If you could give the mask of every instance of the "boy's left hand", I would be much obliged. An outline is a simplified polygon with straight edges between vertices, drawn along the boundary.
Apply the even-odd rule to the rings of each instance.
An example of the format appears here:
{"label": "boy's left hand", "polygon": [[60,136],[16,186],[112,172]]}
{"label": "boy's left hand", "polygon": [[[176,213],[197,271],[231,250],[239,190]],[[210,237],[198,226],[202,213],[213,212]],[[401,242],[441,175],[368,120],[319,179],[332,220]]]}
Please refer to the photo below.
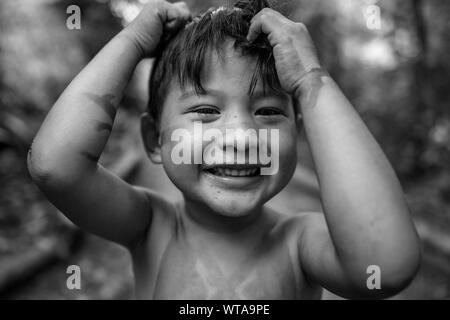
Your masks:
{"label": "boy's left hand", "polygon": [[278,76],[281,85],[284,90],[290,94],[299,97],[301,80],[306,73],[315,68],[320,68],[320,65],[313,42],[305,25],[301,23],[294,22],[285,17],[280,13],[269,8],[264,8],[253,17],[247,37],[250,42],[256,39],[260,33],[266,34],[269,42],[273,48],[273,52]]}

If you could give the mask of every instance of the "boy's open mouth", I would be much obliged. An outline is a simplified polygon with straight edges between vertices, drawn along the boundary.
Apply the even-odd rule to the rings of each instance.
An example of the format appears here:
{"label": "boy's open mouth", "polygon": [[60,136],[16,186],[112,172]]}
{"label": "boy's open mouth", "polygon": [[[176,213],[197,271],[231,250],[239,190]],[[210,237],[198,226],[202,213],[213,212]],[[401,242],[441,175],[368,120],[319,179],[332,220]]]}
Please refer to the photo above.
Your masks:
{"label": "boy's open mouth", "polygon": [[261,172],[260,166],[256,165],[221,165],[205,168],[204,171],[217,176],[226,177],[252,177],[259,176]]}

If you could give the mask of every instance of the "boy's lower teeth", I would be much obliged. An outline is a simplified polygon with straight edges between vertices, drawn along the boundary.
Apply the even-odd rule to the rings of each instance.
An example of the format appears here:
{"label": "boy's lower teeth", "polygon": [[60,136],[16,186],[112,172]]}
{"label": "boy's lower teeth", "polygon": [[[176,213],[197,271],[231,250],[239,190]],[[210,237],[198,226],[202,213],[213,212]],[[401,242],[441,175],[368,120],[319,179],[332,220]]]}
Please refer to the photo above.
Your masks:
{"label": "boy's lower teeth", "polygon": [[215,175],[221,176],[242,177],[255,176],[259,174],[259,168],[245,169],[240,170],[234,169],[219,168],[215,168],[208,171]]}

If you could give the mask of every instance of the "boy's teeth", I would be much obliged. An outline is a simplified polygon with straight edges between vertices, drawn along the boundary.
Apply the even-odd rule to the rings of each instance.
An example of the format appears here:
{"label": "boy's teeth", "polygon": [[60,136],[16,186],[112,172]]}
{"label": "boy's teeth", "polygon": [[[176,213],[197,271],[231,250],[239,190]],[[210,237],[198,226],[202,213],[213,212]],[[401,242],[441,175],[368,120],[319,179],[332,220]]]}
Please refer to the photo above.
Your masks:
{"label": "boy's teeth", "polygon": [[235,177],[250,176],[255,175],[258,169],[259,168],[241,169],[234,169],[222,168],[218,167],[220,168],[215,168],[211,171],[215,174],[221,176],[237,176]]}

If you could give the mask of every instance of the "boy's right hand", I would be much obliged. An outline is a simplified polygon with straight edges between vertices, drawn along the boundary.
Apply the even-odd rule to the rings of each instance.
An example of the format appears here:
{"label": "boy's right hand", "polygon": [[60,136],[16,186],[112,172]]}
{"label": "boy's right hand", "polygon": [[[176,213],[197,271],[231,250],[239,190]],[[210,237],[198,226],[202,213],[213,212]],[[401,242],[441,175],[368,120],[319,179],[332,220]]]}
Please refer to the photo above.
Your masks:
{"label": "boy's right hand", "polygon": [[137,17],[123,30],[123,33],[131,39],[136,45],[144,56],[152,56],[160,41],[164,33],[168,34],[172,33],[182,26],[185,22],[191,18],[191,14],[185,2],[170,3],[162,0],[149,0]]}

